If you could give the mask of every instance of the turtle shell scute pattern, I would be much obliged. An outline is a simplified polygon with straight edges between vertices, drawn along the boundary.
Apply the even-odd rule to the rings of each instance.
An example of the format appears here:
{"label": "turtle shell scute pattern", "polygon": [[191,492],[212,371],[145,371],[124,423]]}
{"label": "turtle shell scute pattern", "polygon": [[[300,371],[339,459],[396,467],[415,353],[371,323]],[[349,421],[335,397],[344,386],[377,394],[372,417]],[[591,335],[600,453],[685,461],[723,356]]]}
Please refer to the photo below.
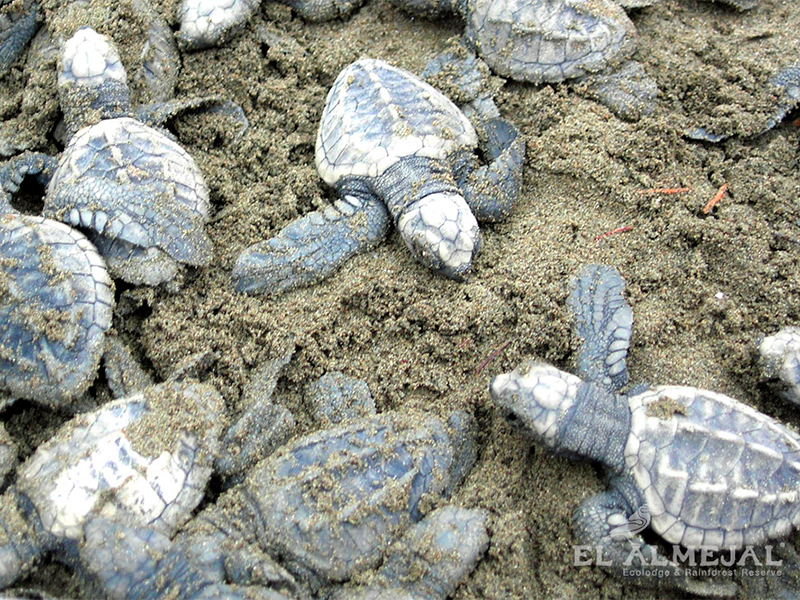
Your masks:
{"label": "turtle shell scute pattern", "polygon": [[304,437],[284,447],[258,465],[245,483],[252,496],[261,499],[261,525],[267,537],[277,546],[269,549],[271,554],[283,556],[284,565],[311,572],[313,578],[331,581],[347,579],[356,567],[377,563],[384,548],[396,535],[421,518],[431,499],[438,496],[450,484],[450,472],[454,459],[452,443],[442,423],[434,417],[393,413],[382,413]]}
{"label": "turtle shell scute pattern", "polygon": [[89,228],[112,239],[119,239],[142,248],[159,247],[175,260],[196,266],[205,266],[212,258],[211,244],[204,230],[210,208],[208,189],[201,172],[194,161],[184,149],[161,133],[132,118],[108,119],[82,129],[75,134],[64,151],[48,188],[44,210],[45,214],[79,227]]}
{"label": "turtle shell scute pattern", "polygon": [[635,28],[623,9],[609,0],[543,0],[535,2],[525,2],[518,0],[476,0],[467,19],[466,36],[475,46],[479,54],[496,74],[516,80],[536,83],[557,82],[601,71],[614,66],[632,55],[635,48]]}
{"label": "turtle shell scute pattern", "polygon": [[727,549],[763,544],[766,540],[787,535],[794,526],[800,525],[800,437],[767,416],[727,396],[690,387],[662,386],[630,398],[631,430],[625,449],[625,461],[651,512],[651,527],[670,543],[678,543],[688,548],[706,547]]}
{"label": "turtle shell scute pattern", "polygon": [[375,59],[362,59],[351,64],[340,73],[328,94],[316,142],[316,165],[323,180],[331,186],[346,176],[377,177],[403,157],[416,156],[442,160],[456,150],[477,148],[477,134],[466,116],[443,94],[412,74]]}
{"label": "turtle shell scute pattern", "polygon": [[[141,392],[107,404],[95,411],[77,416],[62,427],[55,436],[40,446],[19,470],[17,488],[33,502],[45,530],[54,535],[71,539],[82,539],[85,522],[93,513],[111,517],[120,510],[139,523],[169,536],[191,516],[191,512],[204,496],[206,483],[211,474],[213,456],[217,450],[220,431],[219,416],[223,409],[222,399],[213,388],[200,384],[184,384],[171,382],[151,387]],[[169,439],[158,441],[163,447],[147,448],[153,427],[143,426],[145,439],[132,433],[148,415],[153,419],[172,419],[178,426],[169,425]]]}
{"label": "turtle shell scute pattern", "polygon": [[16,214],[0,215],[0,386],[14,396],[57,405],[82,395],[94,379],[102,352],[105,333],[111,324],[114,300],[113,286],[102,259],[88,239],[79,232],[62,223],[39,217]]}

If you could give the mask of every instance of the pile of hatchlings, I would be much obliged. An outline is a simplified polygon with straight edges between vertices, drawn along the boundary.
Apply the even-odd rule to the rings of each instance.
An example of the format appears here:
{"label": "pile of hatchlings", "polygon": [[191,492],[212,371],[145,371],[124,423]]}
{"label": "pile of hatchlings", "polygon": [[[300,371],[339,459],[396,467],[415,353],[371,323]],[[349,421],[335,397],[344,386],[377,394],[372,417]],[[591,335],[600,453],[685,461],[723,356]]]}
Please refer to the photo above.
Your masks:
{"label": "pile of hatchlings", "polygon": [[[234,412],[206,376],[215,359],[209,350],[186,356],[161,382],[115,330],[119,289],[155,288],[179,295],[183,276],[214,264],[215,250],[206,228],[215,211],[204,174],[167,124],[188,111],[227,122],[226,144],[236,144],[252,125],[242,107],[225,97],[173,97],[181,56],[228,44],[261,6],[256,0],[183,0],[178,15],[161,15],[144,0],[127,3],[149,36],[138,64],[123,64],[113,39],[85,25],[53,28],[36,0],[0,1],[0,72],[56,66],[59,111],[49,107],[61,152],[52,156],[6,128],[0,147],[7,159],[0,166],[0,392],[6,412],[17,399],[66,416],[62,425],[23,460],[0,420],[0,587],[5,597],[37,597],[27,583],[49,562],[66,564],[91,591],[111,598],[440,599],[451,597],[479,564],[492,543],[491,514],[484,506],[461,506],[451,498],[468,478],[480,452],[475,415],[460,409],[448,415],[416,410],[379,410],[366,382],[335,370],[306,381],[303,420],[315,423],[312,433],[296,434],[297,416],[272,396],[293,356],[293,343],[252,369]],[[393,0],[415,17],[462,19],[463,38],[417,74],[366,56],[344,67],[330,86],[317,133],[314,160],[320,179],[331,189],[332,203],[304,214],[240,253],[227,283],[236,294],[271,298],[339,276],[352,258],[399,234],[414,257],[436,277],[466,282],[486,243],[479,224],[513,220],[524,176],[526,137],[495,103],[496,78],[536,85],[578,82],[617,119],[636,121],[658,110],[659,88],[636,57],[636,31],[625,11],[644,6],[603,0],[477,0],[470,2]],[[574,507],[573,541],[602,554],[597,569],[631,586],[668,587],[682,594],[735,597],[744,582],[694,576],[665,553],[669,545],[724,552],[781,541],[800,525],[800,436],[792,428],[726,395],[689,386],[629,385],[627,363],[634,318],[621,274],[612,266],[585,265],[564,282],[575,339],[575,375],[534,359],[493,378],[479,403],[543,448],[597,462],[607,475],[607,489]],[[800,405],[800,326],[752,341],[765,380],[775,383],[776,396]],[[800,66],[789,62],[764,83],[774,90],[774,111],[762,129],[778,126],[800,99]],[[361,2],[285,0],[295,14],[307,21],[346,20]],[[633,548],[640,562],[662,558],[668,576],[632,578],[623,571]],[[20,189],[33,180],[45,194],[35,213],[20,201]],[[714,145],[726,136],[701,126],[685,132],[687,139]],[[129,80],[148,90],[151,103],[133,106]],[[788,597],[800,592],[794,578],[769,583]],[[632,525],[644,508],[648,516],[646,531]],[[730,0],[737,10],[751,10],[755,2]],[[429,82],[445,82],[452,100]],[[785,546],[787,566],[797,557]]]}

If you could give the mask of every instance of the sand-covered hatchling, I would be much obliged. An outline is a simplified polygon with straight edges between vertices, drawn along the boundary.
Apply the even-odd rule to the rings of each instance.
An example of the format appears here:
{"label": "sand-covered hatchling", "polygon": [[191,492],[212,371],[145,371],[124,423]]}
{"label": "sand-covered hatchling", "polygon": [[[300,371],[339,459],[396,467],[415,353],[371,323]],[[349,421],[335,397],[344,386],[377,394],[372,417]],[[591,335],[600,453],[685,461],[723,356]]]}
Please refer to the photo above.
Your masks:
{"label": "sand-covered hatchling", "polygon": [[60,560],[74,561],[78,547],[84,543],[84,527],[96,517],[119,517],[170,537],[189,517],[204,495],[223,425],[224,404],[220,395],[210,385],[172,381],[143,389],[125,398],[108,403],[93,411],[74,417],[18,468],[15,482],[0,499],[0,589],[9,586],[28,571],[43,554],[51,552]]}
{"label": "sand-covered hatchling", "polygon": [[[102,523],[81,550],[84,563],[102,567],[97,574],[109,591],[135,591],[138,597],[198,597],[216,593],[220,586],[262,586],[270,590],[270,598],[305,598],[317,593],[321,597],[356,574],[379,565],[393,542],[417,523],[464,478],[476,456],[472,421],[457,413],[446,424],[432,415],[388,412],[355,420],[292,440],[250,470],[244,482],[227,491],[194,518],[173,541],[121,519]],[[432,515],[428,525],[407,534],[420,542],[393,559],[386,558],[382,577],[375,582],[390,588],[407,587],[408,597],[443,598],[422,592],[427,588],[450,590],[474,566],[486,546],[485,514],[480,510],[450,509]],[[413,550],[427,544],[438,546],[415,557]]]}
{"label": "sand-covered hatchling", "polygon": [[482,243],[477,220],[497,220],[507,215],[519,189],[525,145],[514,126],[496,116],[480,125],[487,135],[486,154],[493,162],[480,168],[475,152],[479,142],[476,130],[461,110],[442,93],[412,74],[376,59],[361,59],[348,66],[338,75],[328,95],[316,140],[316,165],[321,178],[336,190],[339,199],[332,205],[294,220],[271,239],[254,245],[244,251],[237,260],[232,274],[237,290],[249,293],[274,293],[316,282],[332,274],[344,261],[382,240],[392,222],[416,258],[431,269],[457,280],[465,278]]}
{"label": "sand-covered hatchling", "polygon": [[526,362],[513,372],[495,377],[489,385],[492,397],[509,422],[519,427],[540,444],[555,451],[597,461],[605,467],[610,490],[585,500],[575,513],[573,524],[577,542],[593,549],[600,547],[608,568],[620,575],[637,567],[658,565],[672,575],[668,582],[690,592],[705,595],[732,595],[736,586],[729,580],[699,580],[688,577],[686,571],[625,525],[633,514],[649,512],[649,527],[669,543],[690,551],[726,551],[762,545],[770,540],[788,535],[800,522],[800,436],[777,421],[732,398],[713,392],[685,386],[635,387],[623,393],[627,379],[626,360],[632,327],[632,311],[623,296],[624,282],[615,269],[594,265],[584,268],[573,281],[569,305],[576,319],[575,332],[581,341],[577,356],[577,377],[546,364]]}
{"label": "sand-covered hatchling", "polygon": [[[58,160],[41,154],[25,153],[11,160],[8,167],[49,176],[43,211],[44,216],[62,221],[83,230],[98,248],[113,275],[135,284],[155,285],[173,279],[180,265],[206,266],[212,258],[211,243],[204,228],[209,215],[208,189],[200,170],[189,154],[169,136],[133,117],[125,69],[111,40],[89,28],[82,28],[63,46],[58,81],[59,95],[69,142]],[[7,179],[1,183],[8,190],[13,190],[16,182]],[[169,114],[155,110],[150,114]]]}
{"label": "sand-covered hatchling", "polygon": [[44,218],[12,213],[0,214],[0,389],[14,396],[62,407],[82,395],[94,380],[104,348],[105,333],[111,325],[114,300],[114,288],[103,261],[95,248],[83,234],[62,223]]}
{"label": "sand-covered hatchling", "polygon": [[477,0],[473,1],[429,0],[392,0],[398,7],[412,14],[435,18],[454,12],[466,20],[464,43],[487,63],[495,74],[515,80],[537,84],[584,80],[589,95],[594,96],[622,118],[634,120],[653,112],[658,91],[656,83],[646,73],[641,64],[630,59],[636,49],[636,31],[634,25],[620,5],[612,0],[549,0],[541,2],[526,0]]}
{"label": "sand-covered hatchling", "polygon": [[[177,39],[182,46],[191,49],[199,49],[223,43],[242,26],[260,8],[261,0],[183,0],[180,7],[178,17],[180,28],[177,34]],[[362,4],[364,0],[278,0],[282,3],[289,6],[307,21],[323,21],[346,16]]]}

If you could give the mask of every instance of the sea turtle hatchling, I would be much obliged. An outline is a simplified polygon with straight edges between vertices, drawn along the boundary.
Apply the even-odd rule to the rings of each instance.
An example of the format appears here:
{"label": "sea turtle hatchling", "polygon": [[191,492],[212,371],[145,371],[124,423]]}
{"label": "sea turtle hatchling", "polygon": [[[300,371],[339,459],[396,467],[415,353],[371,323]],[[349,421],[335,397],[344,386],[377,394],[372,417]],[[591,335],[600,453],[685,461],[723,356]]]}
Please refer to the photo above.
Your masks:
{"label": "sea turtle hatchling", "polygon": [[434,18],[455,12],[465,20],[464,44],[485,61],[495,74],[515,80],[537,84],[579,80],[584,83],[587,93],[599,100],[621,118],[636,120],[653,112],[658,91],[655,81],[647,75],[642,65],[631,59],[636,47],[636,31],[634,25],[623,9],[613,0],[473,0],[392,0],[395,5],[411,14]]}
{"label": "sea turtle hatchling", "polygon": [[[99,565],[98,574],[108,590],[121,590],[114,597],[173,597],[194,597],[223,584],[269,587],[279,597],[305,598],[318,592],[320,597],[358,573],[379,565],[393,542],[423,519],[441,497],[449,494],[463,479],[475,458],[474,423],[463,413],[454,413],[446,424],[431,414],[388,412],[349,421],[290,441],[249,470],[243,483],[232,487],[190,521],[172,542],[141,527],[132,527],[124,519],[99,526],[81,550],[84,564]],[[435,516],[436,548],[424,554],[428,567],[421,568],[422,558],[406,552],[399,559],[386,559],[377,584],[395,588],[428,572],[430,587],[460,577],[476,563],[486,543],[483,511],[456,509]],[[419,598],[442,597],[422,594],[426,582],[418,584]],[[408,535],[431,538],[424,530]],[[443,589],[455,587],[450,582]]]}
{"label": "sea turtle hatchling", "polygon": [[114,301],[114,288],[101,257],[83,234],[60,222],[33,216],[9,213],[0,215],[0,388],[16,397],[29,399],[55,406],[64,406],[83,394],[94,379],[104,347],[105,334],[111,324]]}
{"label": "sea turtle hatchling", "polygon": [[[22,70],[25,84],[18,101],[19,111],[13,116],[5,113],[6,120],[0,122],[0,156],[10,156],[44,145],[58,118],[59,110],[55,77],[60,45],[73,34],[77,23],[101,28],[112,36],[120,32],[125,32],[127,57],[130,61],[128,74],[133,96],[141,102],[167,101],[173,97],[180,64],[180,57],[173,33],[164,19],[150,4],[149,0],[34,0],[0,0],[0,76],[17,63]],[[26,43],[40,24],[39,30],[25,50]],[[15,59],[24,54],[24,62]]]}
{"label": "sea turtle hatchling", "polygon": [[635,532],[624,527],[631,516],[649,509],[649,527],[668,542],[690,550],[726,551],[762,545],[769,540],[786,536],[800,521],[800,436],[777,421],[732,398],[714,392],[683,386],[636,387],[621,393],[627,379],[626,360],[632,327],[632,311],[623,296],[624,282],[615,269],[593,265],[583,269],[573,281],[569,304],[576,320],[575,331],[581,342],[577,355],[577,377],[546,364],[527,362],[512,372],[495,377],[490,384],[490,394],[509,422],[518,426],[540,444],[556,451],[598,461],[606,468],[609,490],[583,501],[573,520],[576,541],[602,549],[602,556],[618,574],[639,566],[673,569],[671,582],[690,592],[707,595],[735,594],[734,583],[693,579]]}
{"label": "sea turtle hatchling", "polygon": [[42,555],[52,551],[60,560],[73,560],[78,547],[84,542],[84,527],[97,515],[110,517],[124,514],[133,522],[170,537],[186,521],[205,494],[205,488],[212,471],[213,459],[219,450],[224,411],[223,399],[213,387],[201,383],[171,381],[152,386],[73,418],[62,426],[51,439],[45,442],[18,468],[15,482],[0,499],[0,588],[7,587],[27,572]]}
{"label": "sea turtle hatchling", "polygon": [[319,281],[332,273],[347,259],[375,244],[384,237],[392,220],[414,255],[426,266],[458,281],[466,276],[482,243],[477,220],[497,220],[507,215],[519,190],[525,145],[515,128],[498,116],[480,124],[487,134],[487,153],[493,162],[479,169],[475,151],[479,140],[475,129],[463,112],[439,91],[410,73],[376,59],[361,59],[347,66],[336,79],[327,97],[316,141],[316,165],[322,180],[335,188],[340,199],[323,210],[313,212],[290,223],[273,238],[249,247],[238,257],[232,275],[237,290],[249,293],[274,293]]}
{"label": "sea turtle hatchling", "polygon": [[[230,35],[238,29],[257,11],[261,4],[261,0],[183,0],[180,7],[178,17],[180,28],[177,34],[177,39],[182,46],[191,49],[199,49],[224,43]],[[361,5],[364,0],[278,0],[294,9],[306,21],[323,21],[346,16]]]}
{"label": "sea turtle hatchling", "polygon": [[[52,176],[47,187],[43,214],[84,230],[103,255],[112,274],[135,284],[155,285],[173,279],[180,263],[196,266],[208,265],[212,257],[211,243],[204,229],[209,213],[208,189],[201,172],[192,158],[181,146],[161,132],[133,117],[125,69],[111,40],[89,28],[82,28],[64,44],[58,81],[60,98],[69,142],[58,160],[42,154],[27,153],[10,160],[7,169]],[[0,182],[7,191],[14,191],[20,181],[7,178]],[[178,102],[155,107],[152,113],[166,115]]]}

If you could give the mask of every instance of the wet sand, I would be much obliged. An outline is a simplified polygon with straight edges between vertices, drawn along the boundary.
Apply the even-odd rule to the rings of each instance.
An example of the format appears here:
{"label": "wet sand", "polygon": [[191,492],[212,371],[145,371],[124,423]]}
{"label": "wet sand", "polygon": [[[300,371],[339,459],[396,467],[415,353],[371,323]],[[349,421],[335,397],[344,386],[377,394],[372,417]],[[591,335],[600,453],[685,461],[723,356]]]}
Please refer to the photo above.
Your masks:
{"label": "wet sand", "polygon": [[[800,321],[800,186],[797,113],[771,132],[753,137],[775,101],[765,82],[779,67],[799,61],[800,11],[792,0],[766,0],[746,14],[717,3],[669,0],[631,13],[639,34],[637,57],[662,91],[655,114],[636,123],[622,122],[577,86],[504,83],[496,98],[501,111],[523,132],[528,148],[522,194],[508,221],[483,227],[484,247],[466,284],[445,280],[415,263],[395,231],[378,247],[352,260],[325,283],[274,298],[241,296],[231,290],[230,273],[235,257],[250,244],[272,236],[292,220],[334,198],[316,174],[313,157],[316,130],[328,88],[340,70],[358,57],[375,57],[418,73],[431,57],[456,41],[463,27],[457,19],[434,22],[409,17],[384,0],[371,0],[348,20],[307,25],[284,6],[268,3],[226,47],[183,55],[177,96],[221,95],[242,105],[251,123],[240,142],[231,146],[223,117],[195,113],[174,121],[172,128],[207,177],[214,209],[209,229],[217,253],[212,267],[187,273],[178,292],[119,285],[114,327],[158,378],[184,357],[209,348],[219,357],[209,376],[235,416],[241,391],[256,366],[292,342],[296,352],[279,383],[277,398],[297,414],[301,433],[314,429],[301,400],[305,384],[333,369],[367,380],[379,410],[421,408],[443,416],[456,408],[471,411],[479,422],[480,453],[475,469],[452,500],[463,506],[482,506],[490,512],[491,546],[475,572],[456,592],[456,599],[589,598],[647,598],[654,593],[621,583],[595,568],[572,566],[571,515],[581,501],[605,488],[597,467],[554,456],[529,444],[504,423],[490,403],[487,387],[490,378],[531,356],[570,371],[576,347],[565,302],[569,276],[586,261],[615,265],[625,277],[636,321],[629,363],[632,382],[693,385],[728,394],[798,427],[800,414],[759,385],[752,355],[757,336]],[[67,417],[20,403],[1,415],[27,454]],[[27,81],[19,69],[0,83],[0,111],[5,119],[18,110]],[[716,145],[686,140],[683,132],[700,125],[735,137]],[[100,30],[125,30],[124,10],[98,15]],[[69,573],[51,565],[29,580],[32,585],[67,577]],[[724,182],[728,192],[708,215],[702,209]],[[642,194],[642,189],[690,187],[682,194]],[[178,0],[153,2],[164,14],[175,15]],[[122,38],[123,58],[135,55],[137,40]],[[58,150],[50,135],[37,143],[46,150]],[[71,594],[83,593],[78,582],[67,581]],[[100,382],[94,389],[100,401],[108,396]],[[622,226],[631,230],[597,238]]]}

